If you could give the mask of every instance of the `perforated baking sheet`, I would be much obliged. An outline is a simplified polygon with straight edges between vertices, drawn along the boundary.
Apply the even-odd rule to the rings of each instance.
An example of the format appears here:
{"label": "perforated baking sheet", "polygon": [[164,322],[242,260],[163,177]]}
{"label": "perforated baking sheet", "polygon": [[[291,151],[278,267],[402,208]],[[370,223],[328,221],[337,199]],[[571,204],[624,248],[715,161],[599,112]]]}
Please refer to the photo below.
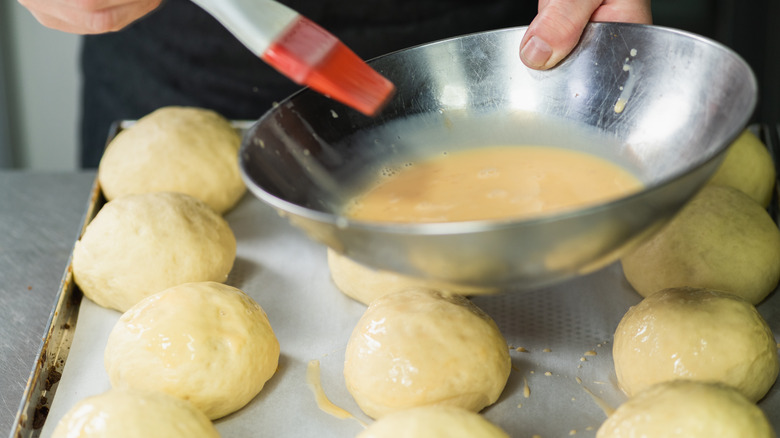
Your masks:
{"label": "perforated baking sheet", "polygon": [[[330,281],[324,247],[310,240],[267,206],[248,194],[226,217],[237,238],[237,258],[228,283],[249,293],[266,311],[281,345],[279,370],[249,406],[215,423],[223,437],[284,436],[353,437],[363,428],[355,419],[337,419],[319,409],[306,382],[307,362],[317,358],[321,363],[323,389],[332,401],[365,422],[371,422],[360,411],[345,388],[342,370],[346,343],[365,306],[342,295]],[[626,310],[641,299],[625,281],[618,263],[595,273],[535,292],[476,297],[472,300],[495,319],[511,348],[513,369],[504,393],[496,404],[483,410],[484,415],[514,437],[593,437],[606,415],[603,409],[618,406],[625,398],[616,386],[611,354],[613,332]],[[70,351],[41,435],[48,437],[61,417],[79,400],[111,388],[103,364],[103,352],[109,332],[121,314],[82,300]],[[776,338],[780,340],[780,295],[777,291],[757,307],[771,326]],[[759,406],[766,412],[776,430],[780,430],[780,386],[776,384]]]}
{"label": "perforated baking sheet", "polygon": [[[238,240],[237,260],[228,282],[250,294],[267,312],[280,343],[282,352],[279,370],[257,398],[240,411],[215,423],[224,437],[262,436],[264,432],[278,436],[355,436],[363,427],[356,421],[335,419],[318,408],[305,380],[307,362],[315,358],[321,361],[323,387],[331,400],[367,422],[345,388],[342,372],[345,346],[352,330],[366,307],[342,295],[330,282],[325,248],[312,242],[258,200],[248,196],[226,216]],[[543,437],[592,436],[606,416],[589,391],[609,406],[616,407],[624,398],[616,387],[611,358],[611,336],[624,312],[640,299],[624,281],[619,265],[613,265],[594,274],[536,292],[473,298],[474,302],[494,318],[511,346],[513,370],[506,388],[498,403],[484,411],[485,416],[516,437],[539,435]],[[72,347],[42,435],[47,437],[60,417],[77,401],[111,388],[102,361],[103,350],[109,333],[120,314],[97,306],[85,298],[82,302]],[[772,325],[776,337],[780,338],[780,294],[776,293],[758,307]],[[780,430],[780,391],[776,385],[761,405],[772,418],[774,426]],[[526,380],[531,395],[524,396]]]}

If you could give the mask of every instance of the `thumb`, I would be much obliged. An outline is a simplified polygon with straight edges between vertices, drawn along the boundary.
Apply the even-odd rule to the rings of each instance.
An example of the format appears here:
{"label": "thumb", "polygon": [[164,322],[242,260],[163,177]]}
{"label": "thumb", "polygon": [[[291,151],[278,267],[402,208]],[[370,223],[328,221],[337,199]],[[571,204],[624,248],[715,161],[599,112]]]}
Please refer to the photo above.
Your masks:
{"label": "thumb", "polygon": [[539,12],[530,25],[521,42],[520,49],[520,58],[528,67],[541,70],[548,69],[554,66],[564,58],[574,47],[577,43],[585,26],[593,13],[603,1],[601,0],[549,0],[540,2]]}

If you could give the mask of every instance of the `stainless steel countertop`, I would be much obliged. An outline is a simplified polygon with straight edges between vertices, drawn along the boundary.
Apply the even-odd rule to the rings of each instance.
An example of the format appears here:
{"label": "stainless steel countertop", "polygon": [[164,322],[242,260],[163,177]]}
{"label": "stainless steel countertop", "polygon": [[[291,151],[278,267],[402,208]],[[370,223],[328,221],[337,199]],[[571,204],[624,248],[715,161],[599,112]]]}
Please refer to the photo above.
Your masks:
{"label": "stainless steel countertop", "polygon": [[26,384],[35,363],[60,284],[85,214],[95,176],[95,171],[64,173],[17,171],[0,171],[0,303],[4,313],[0,320],[0,430],[10,432],[22,399]]}

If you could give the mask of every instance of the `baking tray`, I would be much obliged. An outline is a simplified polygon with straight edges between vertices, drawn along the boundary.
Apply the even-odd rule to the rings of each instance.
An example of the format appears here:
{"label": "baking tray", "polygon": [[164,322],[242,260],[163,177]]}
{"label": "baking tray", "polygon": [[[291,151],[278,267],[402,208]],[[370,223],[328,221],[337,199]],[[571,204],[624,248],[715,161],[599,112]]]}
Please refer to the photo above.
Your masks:
{"label": "baking tray", "polygon": [[[35,437],[40,435],[40,431],[47,420],[50,407],[70,351],[83,295],[74,282],[72,272],[72,253],[61,279],[53,308],[48,318],[40,349],[30,374],[9,436],[13,438],[20,437]],[[78,234],[79,239],[89,223],[106,202],[96,178],[90,189],[90,194]],[[107,143],[121,131],[134,124],[135,120],[115,121],[109,129]],[[249,128],[255,121],[239,120],[232,122],[233,126],[242,133]]]}
{"label": "baking tray", "polygon": [[[279,369],[260,394],[243,409],[214,423],[224,437],[242,437],[272,433],[277,436],[354,436],[363,428],[358,420],[338,419],[320,410],[305,380],[308,361],[320,360],[323,388],[333,402],[354,414],[359,421],[371,422],[360,411],[345,388],[342,372],[346,342],[366,307],[342,295],[330,281],[325,247],[312,241],[256,198],[247,194],[235,208],[225,215],[237,238],[237,258],[227,283],[246,291],[265,309],[281,345]],[[532,292],[473,298],[475,303],[493,317],[510,345],[513,369],[500,400],[482,413],[513,436],[565,437],[569,436],[592,437],[606,416],[605,409],[617,406],[626,399],[617,387],[612,365],[611,341],[614,330],[626,310],[641,299],[626,282],[618,263],[595,273]],[[60,417],[77,401],[110,388],[101,354],[109,333],[120,313],[99,307],[84,298],[73,282],[69,259],[40,350],[29,379],[11,437],[49,436]],[[757,307],[771,327],[776,338],[780,340],[780,292],[776,291]],[[776,430],[780,430],[780,386],[777,382],[760,404]],[[778,127],[750,126],[767,145],[778,163]],[[96,180],[92,188],[81,232],[105,202]],[[126,121],[113,126],[109,138],[134,122]],[[769,210],[778,222],[777,190]],[[245,130],[252,122],[236,121],[236,129]]]}

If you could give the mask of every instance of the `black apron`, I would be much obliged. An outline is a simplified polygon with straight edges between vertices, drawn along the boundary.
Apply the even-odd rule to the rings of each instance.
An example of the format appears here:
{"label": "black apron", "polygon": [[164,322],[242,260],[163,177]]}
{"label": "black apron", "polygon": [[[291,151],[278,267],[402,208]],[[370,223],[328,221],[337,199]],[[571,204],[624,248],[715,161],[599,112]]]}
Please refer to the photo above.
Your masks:
{"label": "black apron", "polygon": [[[139,118],[163,106],[186,105],[212,109],[231,119],[256,119],[278,102],[301,88],[269,67],[242,45],[219,23],[189,0],[166,0],[157,10],[118,32],[84,37],[81,56],[82,77],[81,150],[80,162],[83,168],[97,167],[113,121]],[[365,60],[400,49],[440,39],[474,32],[528,24],[536,12],[537,0],[401,0],[387,1],[365,0],[291,0],[282,2],[326,28]]]}

